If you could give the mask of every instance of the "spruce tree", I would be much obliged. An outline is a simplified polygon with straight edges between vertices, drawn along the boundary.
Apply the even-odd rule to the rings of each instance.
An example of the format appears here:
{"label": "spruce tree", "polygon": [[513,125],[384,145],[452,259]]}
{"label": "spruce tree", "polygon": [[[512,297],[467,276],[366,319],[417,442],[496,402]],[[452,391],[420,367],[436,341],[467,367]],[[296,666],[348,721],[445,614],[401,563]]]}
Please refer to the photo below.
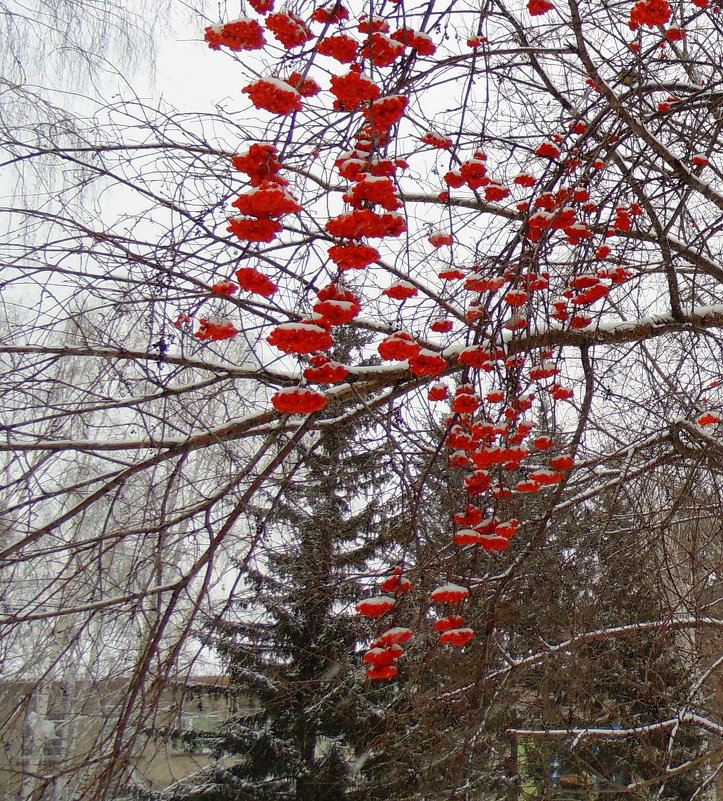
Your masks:
{"label": "spruce tree", "polygon": [[245,586],[244,602],[222,617],[208,621],[201,638],[219,654],[229,680],[228,694],[252,703],[253,711],[230,716],[215,732],[175,731],[165,733],[185,740],[192,749],[204,745],[219,759],[216,764],[161,794],[164,799],[208,801],[342,801],[360,778],[356,760],[385,726],[385,717],[378,709],[396,691],[386,683],[370,683],[365,676],[359,642],[370,637],[368,624],[354,612],[354,603],[368,591],[367,571],[377,573],[384,557],[380,549],[393,552],[388,533],[394,526],[394,504],[390,502],[389,471],[383,454],[365,439],[365,433],[352,423],[327,429],[303,451],[297,467],[264,507],[255,509],[259,535],[265,544],[254,566],[239,566]]}

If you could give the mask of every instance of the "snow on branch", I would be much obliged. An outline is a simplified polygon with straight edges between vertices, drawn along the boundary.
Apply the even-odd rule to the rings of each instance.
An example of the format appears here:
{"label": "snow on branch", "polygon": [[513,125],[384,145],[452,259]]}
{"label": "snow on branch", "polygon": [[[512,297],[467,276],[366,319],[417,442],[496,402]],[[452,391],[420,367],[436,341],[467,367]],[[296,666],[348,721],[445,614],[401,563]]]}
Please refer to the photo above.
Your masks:
{"label": "snow on branch", "polygon": [[693,713],[682,710],[678,716],[654,723],[631,727],[619,728],[601,728],[595,727],[560,729],[519,729],[511,728],[506,730],[507,735],[515,737],[538,738],[573,739],[574,745],[586,739],[608,739],[612,740],[634,738],[671,729],[681,724],[694,725],[719,736],[723,735],[723,725]]}

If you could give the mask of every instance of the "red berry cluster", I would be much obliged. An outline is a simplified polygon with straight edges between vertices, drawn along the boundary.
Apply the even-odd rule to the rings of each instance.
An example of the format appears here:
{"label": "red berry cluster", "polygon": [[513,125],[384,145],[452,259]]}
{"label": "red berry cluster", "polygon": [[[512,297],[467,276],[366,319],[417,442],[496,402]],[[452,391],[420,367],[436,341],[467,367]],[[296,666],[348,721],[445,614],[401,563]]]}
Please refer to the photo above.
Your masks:
{"label": "red berry cluster", "polygon": [[282,167],[277,155],[277,150],[272,144],[252,144],[247,153],[232,156],[232,164],[238,171],[246,173],[250,180],[251,186],[260,186],[264,179],[270,179],[281,186],[289,183],[279,175]]}
{"label": "red berry cluster", "polygon": [[372,133],[375,134],[385,132],[398,122],[402,117],[409,102],[407,97],[403,95],[390,95],[373,101],[369,106],[363,109],[363,113],[365,117],[370,124]]}
{"label": "red berry cluster", "polygon": [[243,88],[242,92],[248,95],[256,108],[282,115],[286,115],[302,109],[301,96],[298,91],[287,83],[271,76],[267,76]]}
{"label": "red berry cluster", "polygon": [[310,366],[304,369],[303,375],[306,380],[311,383],[339,383],[345,381],[350,374],[350,370],[344,365],[330,359],[324,354],[318,354],[310,358]]}
{"label": "red berry cluster", "polygon": [[331,91],[335,96],[334,108],[338,110],[353,111],[362,107],[364,103],[371,101],[379,97],[381,93],[379,86],[370,78],[361,72],[361,68],[355,65],[347,74],[340,76],[332,76],[331,81]]}
{"label": "red berry cluster", "polygon": [[352,63],[356,59],[358,51],[358,43],[351,37],[345,34],[328,37],[320,40],[316,48],[317,53],[331,57],[342,63]]}
{"label": "red berry cluster", "polygon": [[206,341],[217,341],[232,338],[239,332],[229,320],[222,318],[213,318],[211,319],[201,318],[199,322],[199,329],[194,334],[199,340]]}
{"label": "red berry cluster", "polygon": [[302,97],[313,97],[317,95],[321,92],[321,87],[314,79],[305,77],[299,72],[295,71],[290,74],[286,80],[287,83],[299,92]]}
{"label": "red berry cluster", "polygon": [[546,0],[528,0],[528,11],[531,16],[540,16],[554,9],[554,5]]}
{"label": "red berry cluster", "polygon": [[316,22],[324,24],[340,23],[349,19],[349,10],[338,0],[330,8],[318,7],[313,13],[311,19]]}
{"label": "red berry cluster", "polygon": [[322,317],[324,322],[332,326],[336,326],[351,322],[359,313],[361,306],[358,298],[350,291],[342,288],[336,284],[330,284],[318,292],[318,301],[313,308],[314,312]]}
{"label": "red berry cluster", "polygon": [[232,282],[226,279],[225,279],[213,285],[211,289],[213,294],[219,297],[231,297],[238,291],[238,287]]}
{"label": "red berry cluster", "polygon": [[429,131],[421,138],[421,142],[432,146],[439,149],[450,149],[453,143],[451,139],[433,131]]}
{"label": "red berry cluster", "polygon": [[379,251],[375,248],[370,246],[354,242],[350,242],[343,245],[335,245],[328,249],[328,254],[331,260],[336,263],[340,270],[359,269],[363,269],[373,262],[381,258]]}
{"label": "red berry cluster", "polygon": [[408,281],[401,280],[391,284],[388,288],[383,291],[383,294],[392,299],[403,301],[415,296],[418,294],[418,289]]}
{"label": "red berry cluster", "polygon": [[653,28],[654,26],[667,24],[672,14],[672,10],[667,0],[640,0],[631,8],[629,27],[633,32],[643,25]]}
{"label": "red berry cluster", "polygon": [[278,184],[271,179],[265,179],[260,186],[252,189],[240,195],[232,204],[243,214],[259,218],[278,218],[287,214],[299,212],[302,208],[284,186]]}
{"label": "red berry cluster", "polygon": [[334,236],[351,239],[359,239],[363,237],[378,238],[400,236],[406,229],[406,223],[403,216],[396,212],[379,214],[369,209],[356,209],[351,212],[342,214],[328,221],[326,225],[327,230]]}
{"label": "red berry cluster", "polygon": [[285,49],[292,49],[300,46],[314,38],[311,32],[300,17],[291,11],[288,11],[269,15],[266,19],[266,26]]}
{"label": "red berry cluster", "polygon": [[303,354],[329,350],[333,344],[332,338],[327,328],[314,322],[304,321],[296,323],[288,323],[276,326],[266,340],[284,353]]}
{"label": "red berry cluster", "polygon": [[245,290],[269,298],[278,290],[278,286],[265,275],[254,268],[241,268],[236,271],[236,276],[240,286]]}
{"label": "red berry cluster", "polygon": [[228,231],[234,234],[241,240],[249,242],[264,242],[268,243],[272,242],[283,228],[279,222],[269,219],[253,219],[233,218],[229,220]]}
{"label": "red berry cluster", "polygon": [[348,193],[343,196],[344,200],[357,209],[364,208],[368,206],[379,205],[388,211],[394,211],[402,206],[395,185],[388,177],[378,176],[364,176],[363,180],[356,183]]}
{"label": "red berry cluster", "polygon": [[219,50],[223,45],[233,51],[254,50],[263,48],[266,44],[262,27],[257,21],[249,18],[241,18],[226,23],[205,28],[205,38],[211,49]]}
{"label": "red berry cluster", "polygon": [[394,41],[391,37],[384,33],[378,32],[373,32],[362,47],[360,53],[363,58],[368,59],[375,67],[389,67],[404,51],[404,45],[398,41]]}
{"label": "red berry cluster", "polygon": [[448,187],[457,188],[467,185],[470,189],[475,190],[488,184],[487,169],[485,162],[487,157],[482,151],[476,151],[472,158],[463,162],[458,170],[450,171],[444,175],[444,180]]}
{"label": "red berry cluster", "polygon": [[428,34],[409,28],[402,28],[390,35],[392,39],[416,50],[418,55],[429,56],[433,55],[436,51],[436,47]]}
{"label": "red berry cluster", "polygon": [[272,404],[277,411],[287,414],[310,414],[324,409],[328,403],[328,398],[321,393],[308,387],[291,387],[278,390],[272,398]]}
{"label": "red berry cluster", "polygon": [[232,204],[249,217],[230,219],[228,230],[245,242],[271,242],[282,229],[282,225],[275,219],[290,213],[295,213],[303,209],[285,187],[289,183],[279,175],[282,166],[278,160],[276,148],[270,145],[253,144],[247,153],[233,158],[232,162],[235,167],[250,176],[252,188],[238,197]]}

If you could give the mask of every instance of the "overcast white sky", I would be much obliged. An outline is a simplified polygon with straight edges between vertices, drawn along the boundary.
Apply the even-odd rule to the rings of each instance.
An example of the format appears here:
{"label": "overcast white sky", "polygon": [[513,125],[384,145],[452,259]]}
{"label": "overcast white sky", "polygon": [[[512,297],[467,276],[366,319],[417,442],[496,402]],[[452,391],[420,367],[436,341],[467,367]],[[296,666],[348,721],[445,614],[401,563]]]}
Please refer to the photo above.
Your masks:
{"label": "overcast white sky", "polygon": [[158,37],[158,50],[155,86],[149,87],[154,94],[160,95],[170,104],[184,111],[208,111],[225,98],[242,99],[241,90],[245,83],[240,70],[226,53],[211,50],[203,40],[204,28],[208,24],[200,14],[193,19],[189,11],[186,20],[178,20],[170,36]]}

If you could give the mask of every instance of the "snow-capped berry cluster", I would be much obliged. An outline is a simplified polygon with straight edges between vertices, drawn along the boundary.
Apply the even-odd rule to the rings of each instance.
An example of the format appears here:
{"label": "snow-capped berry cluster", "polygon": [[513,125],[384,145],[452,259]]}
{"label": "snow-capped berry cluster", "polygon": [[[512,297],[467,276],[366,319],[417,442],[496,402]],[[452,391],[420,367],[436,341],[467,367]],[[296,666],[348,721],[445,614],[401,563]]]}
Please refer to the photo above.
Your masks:
{"label": "snow-capped berry cluster", "polygon": [[366,175],[362,180],[354,184],[350,191],[341,197],[356,209],[368,208],[377,204],[388,211],[394,211],[402,206],[396,187],[390,178],[382,176],[374,176]]}
{"label": "snow-capped berry cluster", "polygon": [[452,139],[434,131],[427,131],[421,139],[421,142],[428,144],[436,148],[445,150],[451,148],[452,144],[453,144]]}
{"label": "snow-capped berry cluster", "polygon": [[350,242],[343,245],[335,245],[329,248],[328,253],[330,259],[338,266],[340,270],[363,269],[381,257],[379,252],[376,248],[363,244],[355,242]]}
{"label": "snow-capped berry cluster", "polygon": [[301,211],[301,207],[288,191],[286,187],[277,183],[272,179],[265,179],[259,187],[253,188],[239,196],[231,205],[235,206],[242,214],[259,218],[278,218],[287,214]]}
{"label": "snow-capped berry cluster", "polygon": [[[413,637],[413,630],[396,626],[386,630],[372,643],[362,659],[372,666],[365,671],[369,678],[375,680],[392,678],[398,674],[397,662],[404,654],[402,645]],[[391,576],[381,583],[382,592],[393,594],[367,598],[356,605],[357,612],[366,617],[374,619],[381,618],[396,607],[397,597],[413,589],[411,581],[403,575],[401,568],[396,568]]]}
{"label": "snow-capped berry cluster", "polygon": [[285,82],[298,91],[301,96],[307,98],[317,96],[321,91],[321,87],[313,78],[305,77],[299,72],[294,70],[287,78]]}
{"label": "snow-capped berry cluster", "polygon": [[342,63],[353,63],[357,57],[359,46],[355,39],[345,34],[340,34],[334,36],[328,37],[319,41],[316,47],[317,53],[333,58]]}
{"label": "snow-capped berry cluster", "polygon": [[301,46],[315,37],[298,15],[290,11],[267,15],[266,20],[266,27],[285,49],[292,49]]}
{"label": "snow-capped berry cluster", "polygon": [[267,76],[243,88],[242,92],[247,94],[256,108],[282,115],[287,115],[302,109],[301,95],[299,91],[284,81],[272,76]]}
{"label": "snow-capped berry cluster", "polygon": [[389,67],[403,53],[405,48],[403,44],[393,39],[385,33],[377,32],[373,32],[362,46],[360,53],[362,57],[368,60],[376,67]]}
{"label": "snow-capped berry cluster", "polygon": [[311,383],[329,383],[333,384],[340,383],[346,380],[350,374],[350,370],[344,365],[338,362],[332,360],[324,354],[318,354],[310,357],[310,366],[304,369],[303,375],[306,380]]}
{"label": "snow-capped berry cluster", "polygon": [[408,27],[404,27],[392,33],[390,38],[406,46],[413,48],[420,56],[430,56],[434,55],[436,51],[436,47],[431,37],[425,33]]}
{"label": "snow-capped berry cluster", "polygon": [[199,323],[199,328],[194,334],[200,341],[217,341],[232,338],[239,332],[228,319],[217,317],[212,319],[200,318]]}
{"label": "snow-capped berry cluster", "polygon": [[252,188],[238,197],[232,204],[248,217],[230,219],[228,230],[236,235],[239,239],[250,242],[272,242],[283,227],[277,218],[302,210],[301,206],[286,188],[288,182],[279,175],[282,166],[278,160],[276,148],[270,145],[253,144],[247,153],[234,157],[232,163],[239,170],[247,173],[251,179]]}
{"label": "snow-capped berry cluster", "polygon": [[254,50],[263,48],[266,44],[263,29],[256,20],[245,17],[225,23],[205,28],[205,38],[211,49],[219,50],[223,45],[233,51]]}
{"label": "snow-capped berry cluster", "polygon": [[252,145],[247,152],[232,157],[232,164],[238,171],[243,172],[247,175],[253,187],[260,186],[265,179],[271,180],[280,185],[287,185],[287,181],[280,176],[282,165],[278,159],[277,150],[272,144],[257,143]]}
{"label": "snow-capped berry cluster", "polygon": [[[446,370],[449,365],[448,361],[439,353],[423,347],[418,343],[407,332],[396,332],[383,340],[378,346],[378,350],[383,360],[408,360],[410,372],[418,376],[437,376]],[[388,296],[403,300],[411,296],[410,290],[417,290],[409,283],[408,288],[402,287],[397,289],[394,284],[385,292]]]}
{"label": "snow-capped berry cluster", "polygon": [[335,96],[334,109],[342,111],[351,111],[358,110],[366,103],[379,97],[381,93],[379,86],[361,70],[360,65],[352,65],[350,71],[343,75],[336,75],[331,78],[331,92]]}
{"label": "snow-capped berry cluster", "polygon": [[314,312],[322,318],[322,323],[336,326],[351,322],[358,314],[361,308],[359,300],[352,292],[343,288],[336,284],[330,284],[318,292],[318,300],[313,308]]}
{"label": "snow-capped berry cluster", "polygon": [[272,398],[272,404],[277,411],[287,414],[309,414],[323,410],[328,405],[328,398],[321,393],[308,387],[289,387],[278,390]]}
{"label": "snow-capped berry cluster", "polygon": [[401,235],[406,229],[406,223],[402,215],[395,213],[386,213],[380,214],[365,208],[342,214],[330,220],[326,225],[327,229],[333,236],[355,240],[364,237],[372,238],[395,237]]}
{"label": "snow-capped berry cluster", "polygon": [[311,19],[316,22],[326,24],[341,23],[349,19],[349,11],[342,3],[337,1],[331,4],[331,8],[318,7],[313,13]]}
{"label": "snow-capped berry cluster", "polygon": [[329,350],[333,344],[333,340],[327,326],[319,324],[315,321],[300,321],[302,322],[286,323],[282,324],[273,329],[267,340],[271,344],[286,353],[297,354],[305,354]]}

